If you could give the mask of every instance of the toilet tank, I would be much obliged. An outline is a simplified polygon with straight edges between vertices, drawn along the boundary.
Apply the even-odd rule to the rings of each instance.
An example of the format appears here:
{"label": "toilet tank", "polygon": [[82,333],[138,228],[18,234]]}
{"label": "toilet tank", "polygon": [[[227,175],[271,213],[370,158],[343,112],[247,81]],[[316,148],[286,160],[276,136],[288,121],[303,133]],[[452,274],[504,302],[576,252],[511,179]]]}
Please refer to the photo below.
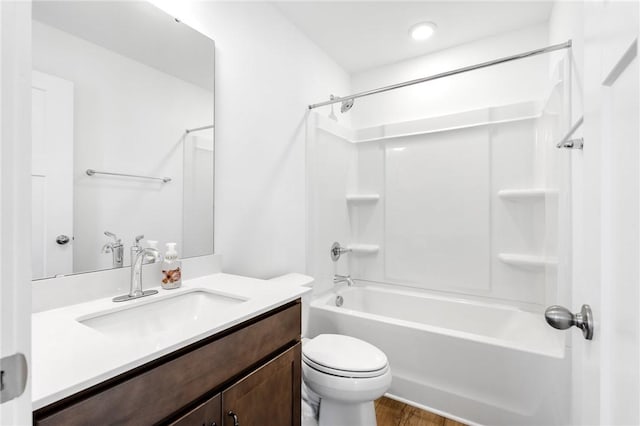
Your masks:
{"label": "toilet tank", "polygon": [[[295,273],[288,274],[276,277],[269,280],[270,284],[281,286],[304,287],[313,288],[314,278],[303,274]],[[310,291],[304,294],[301,298],[302,305],[301,332],[301,337],[308,337],[309,308],[313,292]]]}

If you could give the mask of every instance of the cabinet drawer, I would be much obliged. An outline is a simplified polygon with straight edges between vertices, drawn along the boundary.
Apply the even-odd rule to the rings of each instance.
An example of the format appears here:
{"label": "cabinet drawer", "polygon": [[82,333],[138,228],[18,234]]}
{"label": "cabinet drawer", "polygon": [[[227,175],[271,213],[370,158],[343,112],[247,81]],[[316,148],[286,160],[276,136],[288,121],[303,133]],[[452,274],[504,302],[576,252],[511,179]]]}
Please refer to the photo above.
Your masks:
{"label": "cabinet drawer", "polygon": [[126,373],[122,382],[105,389],[101,389],[79,401],[73,401],[66,407],[46,409],[35,413],[35,424],[44,426],[57,425],[129,424],[142,425],[156,423],[246,370],[280,349],[298,340],[300,336],[300,304],[296,303],[284,309],[223,336],[206,339],[201,343],[194,344],[194,350],[180,350],[181,356],[164,361],[162,359],[152,362],[158,365],[137,375]]}

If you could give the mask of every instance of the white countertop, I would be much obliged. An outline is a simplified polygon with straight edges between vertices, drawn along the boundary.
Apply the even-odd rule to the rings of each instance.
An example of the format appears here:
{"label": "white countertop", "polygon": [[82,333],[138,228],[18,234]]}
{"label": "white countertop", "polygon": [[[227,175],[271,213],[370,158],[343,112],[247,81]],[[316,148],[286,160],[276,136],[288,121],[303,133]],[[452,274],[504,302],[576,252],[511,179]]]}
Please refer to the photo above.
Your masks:
{"label": "white countertop", "polygon": [[[110,297],[32,314],[32,391],[33,411],[193,343],[296,299],[312,289],[292,284],[274,282],[220,273],[184,281],[181,289],[163,290],[158,287],[158,294],[122,303],[113,303]],[[153,334],[141,339],[116,339],[78,322],[78,318],[83,318],[99,312],[126,309],[132,306],[148,303],[199,289],[238,297],[248,300],[226,308],[219,313],[213,313],[205,318],[168,330],[161,335]]]}

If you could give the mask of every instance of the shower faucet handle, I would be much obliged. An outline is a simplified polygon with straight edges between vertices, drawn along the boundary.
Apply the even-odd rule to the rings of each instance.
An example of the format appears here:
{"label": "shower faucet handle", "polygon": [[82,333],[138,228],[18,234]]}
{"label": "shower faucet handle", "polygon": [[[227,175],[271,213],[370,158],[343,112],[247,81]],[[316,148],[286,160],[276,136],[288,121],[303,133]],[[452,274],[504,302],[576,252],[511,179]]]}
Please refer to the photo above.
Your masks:
{"label": "shower faucet handle", "polygon": [[334,242],[331,247],[330,253],[331,257],[331,259],[335,262],[338,260],[343,253],[347,253],[353,251],[349,248],[348,248],[341,246],[339,242]]}

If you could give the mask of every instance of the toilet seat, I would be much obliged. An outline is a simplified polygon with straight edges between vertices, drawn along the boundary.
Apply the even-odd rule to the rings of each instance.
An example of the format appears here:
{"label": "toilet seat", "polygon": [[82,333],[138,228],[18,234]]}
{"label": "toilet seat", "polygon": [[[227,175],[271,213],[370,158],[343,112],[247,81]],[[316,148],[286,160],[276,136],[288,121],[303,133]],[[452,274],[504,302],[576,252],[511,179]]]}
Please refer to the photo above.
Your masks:
{"label": "toilet seat", "polygon": [[328,374],[334,376],[348,378],[371,378],[380,376],[386,373],[389,369],[388,365],[383,368],[379,370],[371,371],[356,372],[352,371],[336,369],[319,364],[314,362],[303,355],[303,362],[309,367],[322,373]]}
{"label": "toilet seat", "polygon": [[302,349],[303,362],[311,368],[320,372],[334,376],[350,378],[370,378],[382,376],[389,370],[388,361],[386,355],[376,347],[364,341],[349,336],[330,334],[322,334],[307,342]]}

